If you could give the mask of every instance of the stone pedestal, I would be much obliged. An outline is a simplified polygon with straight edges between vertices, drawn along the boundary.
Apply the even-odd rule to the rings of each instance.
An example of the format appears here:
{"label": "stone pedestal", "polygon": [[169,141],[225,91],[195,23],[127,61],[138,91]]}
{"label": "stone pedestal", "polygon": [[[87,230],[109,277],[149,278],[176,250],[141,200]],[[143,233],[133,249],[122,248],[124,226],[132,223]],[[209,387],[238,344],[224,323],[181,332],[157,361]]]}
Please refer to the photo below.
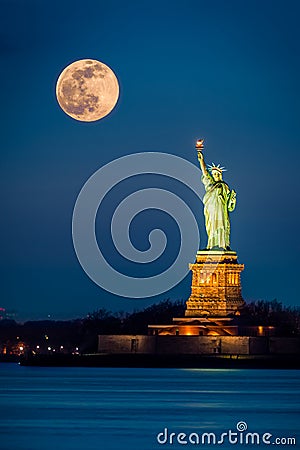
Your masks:
{"label": "stone pedestal", "polygon": [[238,264],[236,252],[231,251],[205,250],[200,250],[197,253],[195,264],[189,264],[192,271],[192,281],[191,294],[186,303],[187,307],[185,314],[186,317],[201,317],[205,316],[214,317],[224,317],[237,311],[244,303],[241,292],[241,285],[240,274],[244,268],[244,264]]}

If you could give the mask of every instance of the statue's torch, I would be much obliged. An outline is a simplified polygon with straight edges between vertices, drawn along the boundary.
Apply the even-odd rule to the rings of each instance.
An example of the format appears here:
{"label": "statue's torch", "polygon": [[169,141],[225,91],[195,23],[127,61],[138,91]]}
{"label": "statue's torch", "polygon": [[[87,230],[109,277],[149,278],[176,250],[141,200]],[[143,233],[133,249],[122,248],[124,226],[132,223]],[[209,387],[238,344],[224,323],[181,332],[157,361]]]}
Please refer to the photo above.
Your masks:
{"label": "statue's torch", "polygon": [[204,148],[204,139],[198,139],[196,142],[195,149],[196,147],[197,153],[197,154],[202,153],[202,152]]}

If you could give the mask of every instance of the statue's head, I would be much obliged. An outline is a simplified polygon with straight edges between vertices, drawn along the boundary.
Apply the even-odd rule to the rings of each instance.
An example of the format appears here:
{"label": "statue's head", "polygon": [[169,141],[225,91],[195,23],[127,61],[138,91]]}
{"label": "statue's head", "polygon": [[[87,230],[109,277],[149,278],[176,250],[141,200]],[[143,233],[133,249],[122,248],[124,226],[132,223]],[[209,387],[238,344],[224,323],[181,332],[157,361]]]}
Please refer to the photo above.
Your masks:
{"label": "statue's head", "polygon": [[213,162],[212,165],[208,166],[208,168],[212,176],[215,181],[221,181],[222,179],[222,172],[227,170],[223,167],[220,167],[220,164],[219,164],[216,166]]}
{"label": "statue's head", "polygon": [[215,181],[219,181],[222,180],[222,173],[216,170],[212,170],[211,172],[212,176],[213,177]]}

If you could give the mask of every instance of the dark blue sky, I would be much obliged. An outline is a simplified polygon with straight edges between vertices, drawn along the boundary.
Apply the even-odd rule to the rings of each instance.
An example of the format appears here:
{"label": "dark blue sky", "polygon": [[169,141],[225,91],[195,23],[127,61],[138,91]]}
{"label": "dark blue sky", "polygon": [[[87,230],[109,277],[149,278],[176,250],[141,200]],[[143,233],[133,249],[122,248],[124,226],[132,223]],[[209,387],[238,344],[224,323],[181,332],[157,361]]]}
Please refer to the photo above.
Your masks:
{"label": "dark blue sky", "polygon": [[[80,316],[101,307],[115,310],[141,308],[162,298],[189,298],[190,276],[173,289],[157,298],[141,300],[128,300],[110,294],[95,285],[83,272],[74,253],[71,236],[71,219],[75,200],[83,184],[95,170],[114,159],[127,154],[145,151],[169,152],[197,164],[193,141],[200,136],[206,139],[206,160],[227,166],[225,180],[238,192],[238,205],[232,216],[232,244],[245,268],[242,278],[244,299],[248,300],[277,298],[286,304],[299,305],[298,282],[299,274],[299,153],[300,143],[299,46],[300,38],[299,17],[300,7],[297,1],[107,1],[57,1],[7,0],[1,2],[1,91],[2,95],[1,172],[1,306],[18,310],[19,318],[68,318]],[[120,99],[114,111],[103,120],[93,123],[82,123],[65,116],[55,100],[55,83],[62,69],[71,62],[84,58],[97,59],[109,65],[117,75],[120,85]],[[204,240],[204,229],[199,204],[199,220]]]}

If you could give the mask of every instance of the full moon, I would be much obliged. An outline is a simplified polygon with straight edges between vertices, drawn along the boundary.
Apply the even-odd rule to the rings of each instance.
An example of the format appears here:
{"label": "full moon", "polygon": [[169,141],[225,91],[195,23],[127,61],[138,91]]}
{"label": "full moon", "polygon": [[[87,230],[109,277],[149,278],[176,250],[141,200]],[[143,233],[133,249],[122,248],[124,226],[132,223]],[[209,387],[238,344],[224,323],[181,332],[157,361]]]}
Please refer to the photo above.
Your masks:
{"label": "full moon", "polygon": [[116,105],[119,95],[119,86],[117,78],[113,71],[105,64],[96,60],[88,59],[82,59],[74,62],[66,67],[61,73],[57,81],[56,88],[56,95],[58,103],[64,112],[71,117],[79,121],[90,122],[98,120],[109,114]]}

